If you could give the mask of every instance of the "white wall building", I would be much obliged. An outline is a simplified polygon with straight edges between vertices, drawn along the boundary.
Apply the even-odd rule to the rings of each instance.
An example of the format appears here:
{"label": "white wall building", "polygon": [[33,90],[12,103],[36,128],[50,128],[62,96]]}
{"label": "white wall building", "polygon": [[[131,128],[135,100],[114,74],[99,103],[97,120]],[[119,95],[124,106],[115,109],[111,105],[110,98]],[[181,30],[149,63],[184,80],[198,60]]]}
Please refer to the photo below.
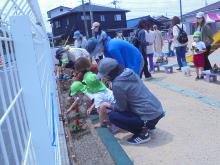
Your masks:
{"label": "white wall building", "polygon": [[48,16],[48,18],[54,18],[55,17],[63,14],[70,11],[71,9],[72,8],[61,6],[58,7],[53,9],[47,12]]}
{"label": "white wall building", "polygon": [[195,32],[196,24],[196,14],[199,12],[204,12],[206,16],[207,23],[210,23],[210,25],[214,32],[218,31],[220,28],[220,19],[219,14],[220,16],[220,1],[215,3],[214,3],[199,9],[193,11],[185,14],[183,16],[183,22],[186,26],[188,35],[189,34],[193,34],[194,30]]}

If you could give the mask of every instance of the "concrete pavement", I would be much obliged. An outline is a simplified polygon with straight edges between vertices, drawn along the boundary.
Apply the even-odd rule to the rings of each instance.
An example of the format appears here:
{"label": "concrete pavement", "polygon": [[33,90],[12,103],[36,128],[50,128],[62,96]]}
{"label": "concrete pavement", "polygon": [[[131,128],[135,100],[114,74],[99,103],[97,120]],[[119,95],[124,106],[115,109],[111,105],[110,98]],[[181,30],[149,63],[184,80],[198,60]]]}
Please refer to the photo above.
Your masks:
{"label": "concrete pavement", "polygon": [[[162,82],[157,84],[153,81],[145,82],[146,86],[160,99],[166,112],[166,116],[161,120],[157,126],[157,130],[153,133],[151,135],[152,140],[146,144],[138,146],[128,145],[125,140],[131,135],[128,133],[120,133],[116,135],[116,137],[121,145],[135,165],[218,165],[220,161],[220,147],[219,134],[220,126],[219,122],[220,116],[220,110],[219,103],[220,105],[219,83],[214,84],[203,81],[205,80],[196,81],[194,80],[195,76],[195,72],[192,72],[192,77],[184,77],[181,72],[175,71],[177,73],[170,74],[166,74],[162,72],[154,74],[155,80]],[[183,88],[187,92],[193,92],[209,101],[206,101],[199,97],[188,95],[179,91]],[[172,86],[178,87],[178,91],[172,88],[166,88],[163,83],[169,84]],[[210,104],[214,100],[216,104]]]}

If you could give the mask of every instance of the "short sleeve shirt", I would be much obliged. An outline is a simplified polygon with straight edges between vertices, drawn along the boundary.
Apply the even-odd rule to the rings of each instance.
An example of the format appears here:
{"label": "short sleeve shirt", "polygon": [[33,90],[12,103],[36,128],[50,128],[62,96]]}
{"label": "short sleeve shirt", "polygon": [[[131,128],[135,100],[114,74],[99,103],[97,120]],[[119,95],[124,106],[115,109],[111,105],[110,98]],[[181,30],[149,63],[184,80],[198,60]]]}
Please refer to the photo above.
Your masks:
{"label": "short sleeve shirt", "polygon": [[106,88],[106,89],[97,93],[93,94],[89,94],[91,99],[94,98],[95,108],[99,108],[103,102],[106,102],[110,104],[114,104],[115,103],[115,99],[114,98],[113,93],[110,89]]}
{"label": "short sleeve shirt", "polygon": [[197,49],[200,51],[204,51],[202,50],[206,49],[205,43],[201,41],[199,42],[193,42],[192,45],[193,49],[194,47],[194,55],[195,55],[199,54],[195,51]]}

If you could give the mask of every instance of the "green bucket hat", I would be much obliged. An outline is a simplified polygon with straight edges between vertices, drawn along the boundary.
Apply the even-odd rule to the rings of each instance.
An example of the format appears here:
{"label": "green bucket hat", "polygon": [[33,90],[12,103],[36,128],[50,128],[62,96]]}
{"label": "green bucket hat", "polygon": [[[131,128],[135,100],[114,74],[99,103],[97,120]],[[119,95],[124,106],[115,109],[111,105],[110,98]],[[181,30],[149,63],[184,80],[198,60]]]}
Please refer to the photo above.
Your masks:
{"label": "green bucket hat", "polygon": [[87,93],[87,91],[86,86],[81,83],[83,82],[78,81],[74,81],[71,86],[70,91],[70,95],[73,96],[77,94],[78,92]]}
{"label": "green bucket hat", "polygon": [[193,36],[196,37],[201,37],[201,32],[197,31],[195,32],[194,32]]}
{"label": "green bucket hat", "polygon": [[83,82],[86,83],[88,93],[96,93],[102,91],[106,89],[106,85],[105,87],[104,83],[97,79],[97,78],[96,74],[95,74],[91,72],[88,72],[84,75]]}

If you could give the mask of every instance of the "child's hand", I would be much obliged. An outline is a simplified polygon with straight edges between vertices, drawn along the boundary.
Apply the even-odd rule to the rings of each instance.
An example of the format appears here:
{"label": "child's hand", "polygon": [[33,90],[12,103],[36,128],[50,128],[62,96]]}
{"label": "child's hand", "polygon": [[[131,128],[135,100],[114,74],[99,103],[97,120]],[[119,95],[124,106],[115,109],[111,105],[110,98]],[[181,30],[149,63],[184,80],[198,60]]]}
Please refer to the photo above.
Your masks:
{"label": "child's hand", "polygon": [[100,109],[111,109],[112,108],[111,104],[107,103],[108,102],[104,102],[100,105]]}
{"label": "child's hand", "polygon": [[87,111],[87,115],[90,115],[93,109],[93,107],[90,107]]}

